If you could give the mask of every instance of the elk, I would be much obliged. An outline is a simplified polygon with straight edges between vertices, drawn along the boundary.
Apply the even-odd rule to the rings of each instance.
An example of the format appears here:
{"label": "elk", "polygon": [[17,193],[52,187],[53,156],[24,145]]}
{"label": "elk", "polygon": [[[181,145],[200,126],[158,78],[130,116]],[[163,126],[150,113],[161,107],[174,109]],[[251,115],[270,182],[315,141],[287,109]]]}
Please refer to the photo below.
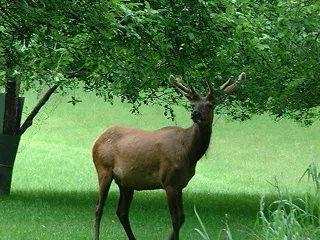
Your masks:
{"label": "elk", "polygon": [[[120,126],[115,126],[108,129],[95,141],[92,151],[94,164],[97,172],[99,185],[99,198],[96,206],[94,226],[94,240],[99,240],[99,228],[105,202],[107,197],[111,182],[114,180],[119,187],[120,195],[116,213],[126,233],[129,240],[134,240],[135,238],[130,225],[129,218],[129,210],[133,195],[135,190],[145,190],[164,189],[166,193],[167,201],[171,218],[173,230],[170,236],[171,240],[179,240],[179,231],[185,219],[184,215],[182,197],[182,190],[188,183],[195,173],[195,168],[198,161],[205,153],[209,146],[212,129],[214,102],[215,99],[213,85],[207,81],[209,92],[206,96],[201,96],[191,87],[189,88],[177,81],[174,84],[176,89],[181,93],[190,101],[192,109],[191,117],[193,121],[193,125],[188,128],[184,128],[173,126],[166,127],[153,131],[148,131]],[[226,93],[230,93],[236,90],[245,78],[245,73],[241,73],[237,81],[233,82],[230,79],[221,86],[220,90]]]}

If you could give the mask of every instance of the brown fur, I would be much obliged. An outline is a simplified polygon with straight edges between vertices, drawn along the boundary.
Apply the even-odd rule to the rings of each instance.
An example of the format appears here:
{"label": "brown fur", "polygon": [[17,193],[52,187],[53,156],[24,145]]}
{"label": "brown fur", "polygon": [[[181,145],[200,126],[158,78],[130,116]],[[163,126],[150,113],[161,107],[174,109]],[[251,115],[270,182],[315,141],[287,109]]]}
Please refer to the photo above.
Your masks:
{"label": "brown fur", "polygon": [[[178,127],[168,127],[153,131],[145,131],[140,129],[136,129],[117,126],[110,128],[103,133],[96,141],[93,148],[93,160],[98,173],[106,169],[110,170],[115,181],[118,185],[136,190],[157,189],[164,188],[169,184],[176,188],[184,188],[194,174],[196,161],[204,154],[209,143],[211,133],[209,128],[204,130],[208,135],[206,141],[201,140],[201,130],[197,123],[191,127],[186,129]],[[198,145],[202,144],[206,146],[196,146],[192,143],[197,142]],[[194,154],[194,159],[190,158]]]}

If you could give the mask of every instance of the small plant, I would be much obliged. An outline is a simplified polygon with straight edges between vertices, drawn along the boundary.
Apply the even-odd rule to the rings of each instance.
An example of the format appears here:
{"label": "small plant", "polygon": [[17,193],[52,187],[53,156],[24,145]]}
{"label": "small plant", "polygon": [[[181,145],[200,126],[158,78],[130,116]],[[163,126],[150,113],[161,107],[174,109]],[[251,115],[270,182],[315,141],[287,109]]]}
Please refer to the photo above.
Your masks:
{"label": "small plant", "polygon": [[274,185],[277,189],[279,197],[279,200],[275,201],[266,209],[264,199],[261,200],[260,205],[260,210],[258,214],[261,226],[262,226],[262,236],[258,239],[275,240],[312,240],[320,239],[320,218],[319,220],[320,212],[320,174],[317,170],[316,164],[312,162],[302,176],[299,181],[307,174],[308,178],[312,180],[313,186],[310,192],[306,193],[303,198],[299,198],[295,201],[290,197],[285,198],[283,192],[280,188],[277,181]]}
{"label": "small plant", "polygon": [[320,172],[318,172],[316,163],[313,161],[308,167],[303,174],[299,180],[299,183],[305,175],[307,175],[309,180],[311,179],[313,184],[314,184],[316,192],[319,193],[320,189]]}
{"label": "small plant", "polygon": [[[313,161],[304,172],[299,181],[305,176],[308,176],[308,180],[311,180],[312,185],[310,191],[300,198],[294,200],[290,195],[286,194],[280,187],[276,177],[273,185],[277,190],[278,196],[278,200],[274,201],[267,208],[263,197],[260,202],[260,210],[258,213],[258,233],[254,230],[247,230],[253,239],[260,240],[320,240],[320,173],[318,172],[316,164]],[[203,240],[215,240],[209,236],[208,232],[195,207],[193,208],[201,227],[194,229],[201,238]],[[233,240],[226,216],[225,223],[225,227],[220,233],[217,239],[229,240]]]}
{"label": "small plant", "polygon": [[[200,222],[201,229],[195,228],[194,229],[198,234],[201,238],[203,240],[213,240],[213,238],[210,238],[205,226],[198,213],[195,206],[194,207],[194,211],[198,220],[199,224]],[[228,223],[228,217],[226,214],[224,224],[225,222],[225,228],[221,230],[217,239],[220,240],[223,236],[223,240],[233,240],[232,236]]]}

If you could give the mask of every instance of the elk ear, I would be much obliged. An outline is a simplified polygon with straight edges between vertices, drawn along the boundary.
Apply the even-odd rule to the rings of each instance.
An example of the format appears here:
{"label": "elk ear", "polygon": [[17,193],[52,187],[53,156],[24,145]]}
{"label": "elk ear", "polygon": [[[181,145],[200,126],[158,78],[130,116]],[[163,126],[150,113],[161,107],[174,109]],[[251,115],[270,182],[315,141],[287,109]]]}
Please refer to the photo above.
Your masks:
{"label": "elk ear", "polygon": [[206,83],[208,87],[209,92],[208,93],[206,97],[207,100],[210,101],[210,102],[214,100],[214,96],[213,89],[214,89],[213,85],[210,81],[206,80]]}

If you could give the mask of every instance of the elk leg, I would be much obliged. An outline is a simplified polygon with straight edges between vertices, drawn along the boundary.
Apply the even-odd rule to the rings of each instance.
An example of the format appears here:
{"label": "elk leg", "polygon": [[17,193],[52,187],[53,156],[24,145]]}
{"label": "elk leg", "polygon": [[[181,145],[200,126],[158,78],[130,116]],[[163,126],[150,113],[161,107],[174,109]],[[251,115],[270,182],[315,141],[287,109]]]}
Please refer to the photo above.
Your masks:
{"label": "elk leg", "polygon": [[94,231],[94,240],[99,240],[99,235],[100,223],[103,211],[103,209],[108,193],[112,180],[112,172],[106,171],[104,173],[99,175],[99,197],[97,202],[95,214]]}
{"label": "elk leg", "polygon": [[171,187],[168,187],[164,190],[166,190],[168,205],[171,216],[173,231],[170,237],[170,240],[178,240],[179,238],[179,231],[181,227],[184,222],[184,215],[182,201],[182,190],[177,190]]}
{"label": "elk leg", "polygon": [[185,218],[183,206],[182,191],[183,190],[179,190],[178,193],[178,199],[179,213],[180,227],[181,229],[181,227],[185,221]]}
{"label": "elk leg", "polygon": [[129,220],[129,210],[131,202],[132,202],[134,190],[132,189],[130,189],[119,186],[120,194],[117,211],[117,215],[129,239],[130,240],[135,240],[135,237],[132,231]]}

